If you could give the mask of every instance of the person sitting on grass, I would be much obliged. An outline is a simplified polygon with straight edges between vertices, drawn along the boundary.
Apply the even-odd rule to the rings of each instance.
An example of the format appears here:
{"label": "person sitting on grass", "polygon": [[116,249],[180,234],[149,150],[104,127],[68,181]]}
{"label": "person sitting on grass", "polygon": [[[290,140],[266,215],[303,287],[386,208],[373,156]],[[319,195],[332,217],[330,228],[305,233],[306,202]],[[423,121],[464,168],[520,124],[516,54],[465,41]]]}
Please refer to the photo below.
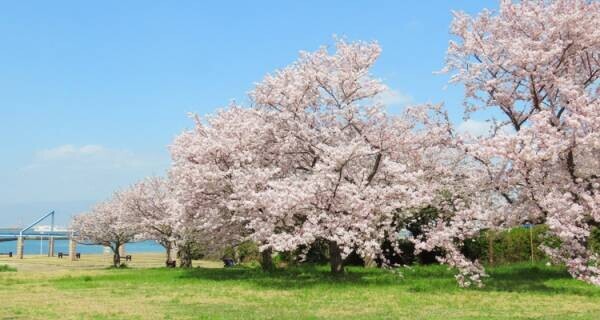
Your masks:
{"label": "person sitting on grass", "polygon": [[225,255],[222,259],[222,260],[224,263],[224,267],[231,267],[235,266],[235,262],[233,258],[226,256]]}

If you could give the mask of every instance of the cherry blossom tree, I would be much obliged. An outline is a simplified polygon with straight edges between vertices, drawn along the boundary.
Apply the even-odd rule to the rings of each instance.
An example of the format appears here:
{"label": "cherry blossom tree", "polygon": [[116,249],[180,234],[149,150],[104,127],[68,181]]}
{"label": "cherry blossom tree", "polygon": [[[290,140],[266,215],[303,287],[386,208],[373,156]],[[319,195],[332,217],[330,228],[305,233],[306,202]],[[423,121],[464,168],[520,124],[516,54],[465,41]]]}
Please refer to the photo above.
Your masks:
{"label": "cherry blossom tree", "polygon": [[239,171],[253,163],[264,141],[258,132],[261,128],[262,122],[255,111],[233,106],[208,118],[205,124],[196,116],[196,129],[181,134],[171,146],[173,164],[169,174],[174,184],[174,194],[177,201],[175,213],[177,222],[175,230],[181,244],[180,254],[186,263],[192,263],[186,257],[186,248],[195,243],[200,243],[207,251],[216,252],[227,246],[235,246],[243,242],[248,233],[245,227],[245,221],[235,216],[228,206],[233,189],[240,176]]}
{"label": "cherry blossom tree", "polygon": [[137,225],[131,222],[128,209],[122,200],[122,196],[117,193],[111,199],[100,203],[93,207],[89,213],[82,214],[75,217],[72,222],[72,229],[79,240],[108,247],[113,251],[113,266],[118,268],[121,264],[121,258],[119,248],[125,244],[132,241],[139,232]]}
{"label": "cherry blossom tree", "polygon": [[205,232],[228,242],[250,239],[258,243],[266,259],[272,251],[286,251],[308,246],[318,239],[328,241],[332,273],[343,272],[343,259],[354,251],[366,258],[382,257],[381,244],[385,239],[397,244],[394,221],[430,204],[438,195],[444,179],[439,178],[445,164],[440,160],[452,138],[451,128],[440,106],[425,106],[408,109],[400,115],[389,115],[379,101],[379,97],[387,88],[368,73],[382,50],[374,43],[348,43],[339,40],[333,53],[324,47],[314,53],[303,53],[297,62],[265,78],[251,93],[252,109],[234,106],[207,119],[207,123],[197,120],[196,130],[182,134],[171,148],[174,164],[171,174],[176,184],[177,196],[191,222]]}
{"label": "cherry blossom tree", "polygon": [[137,183],[120,193],[120,197],[123,201],[129,213],[131,223],[135,224],[140,233],[137,237],[138,239],[155,240],[166,249],[166,265],[169,266],[176,258],[174,256],[176,235],[175,232],[176,219],[177,215],[173,213],[174,204],[173,191],[168,179],[157,177],[149,177]]}
{"label": "cherry blossom tree", "polygon": [[266,190],[257,194],[256,199],[262,199],[264,211],[270,212],[268,221],[256,220],[262,227],[273,231],[268,240],[276,250],[287,250],[300,246],[306,246],[317,239],[326,239],[329,243],[332,273],[343,272],[343,259],[353,251],[368,259],[382,258],[381,244],[386,240],[397,245],[397,236],[395,222],[434,202],[443,185],[440,177],[445,165],[440,156],[446,154],[452,138],[451,128],[440,106],[425,106],[409,108],[399,115],[390,115],[378,101],[379,96],[388,88],[368,73],[382,50],[374,43],[349,43],[338,41],[333,55],[325,48],[313,53],[303,53],[299,61],[287,68],[265,78],[252,93],[256,106],[273,114],[280,135],[285,138],[280,153],[292,155],[281,168],[286,172],[283,179],[274,179]]}
{"label": "cherry blossom tree", "polygon": [[465,141],[464,149],[472,159],[472,165],[482,172],[477,185],[477,192],[458,200],[453,217],[432,226],[428,241],[421,244],[421,248],[444,247],[448,255],[443,260],[460,269],[459,279],[463,285],[479,284],[483,269],[479,264],[468,261],[458,250],[460,242],[482,228],[507,228],[526,222],[547,223],[550,234],[560,239],[560,246],[543,248],[555,262],[565,263],[572,276],[600,286],[599,257],[586,248],[590,229],[600,225],[600,162],[600,100],[600,2],[579,0],[533,1],[525,0],[520,2],[502,1],[497,15],[487,10],[474,17],[456,12],[451,31],[459,39],[450,43],[445,71],[452,73],[451,81],[464,85],[467,115],[482,110],[496,117],[489,120],[493,125],[490,135]]}

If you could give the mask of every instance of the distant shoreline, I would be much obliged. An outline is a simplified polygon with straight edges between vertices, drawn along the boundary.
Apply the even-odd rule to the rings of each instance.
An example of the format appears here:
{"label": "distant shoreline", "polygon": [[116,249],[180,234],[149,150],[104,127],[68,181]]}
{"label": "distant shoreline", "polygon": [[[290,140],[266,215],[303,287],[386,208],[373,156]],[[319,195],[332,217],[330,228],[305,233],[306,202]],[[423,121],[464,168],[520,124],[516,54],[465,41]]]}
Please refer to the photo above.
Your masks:
{"label": "distant shoreline", "polygon": [[[148,240],[147,241],[133,242],[125,245],[125,251],[128,253],[165,253],[165,249],[159,244],[154,241]],[[48,253],[48,240],[25,240],[25,255],[43,255]],[[77,252],[84,254],[103,254],[105,250],[105,247],[100,245],[82,244],[78,243],[77,248]],[[16,252],[16,241],[7,241],[5,242],[0,242],[0,253]],[[55,245],[55,253],[62,252],[69,252],[69,247],[68,240],[56,240]]]}

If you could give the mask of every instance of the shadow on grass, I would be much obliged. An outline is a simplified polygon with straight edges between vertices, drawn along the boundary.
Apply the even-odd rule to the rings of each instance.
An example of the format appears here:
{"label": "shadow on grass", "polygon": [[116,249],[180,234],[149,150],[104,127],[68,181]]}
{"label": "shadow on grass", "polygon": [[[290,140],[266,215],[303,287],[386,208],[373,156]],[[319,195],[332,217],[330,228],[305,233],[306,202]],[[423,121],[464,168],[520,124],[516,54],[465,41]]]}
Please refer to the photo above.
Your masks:
{"label": "shadow on grass", "polygon": [[482,289],[462,289],[458,287],[454,277],[455,272],[444,266],[419,266],[412,268],[402,269],[402,277],[382,269],[349,268],[346,274],[335,276],[329,273],[327,268],[322,266],[307,266],[279,269],[272,272],[264,272],[260,269],[239,267],[224,269],[210,269],[198,268],[182,271],[178,278],[241,283],[247,283],[261,287],[277,289],[300,289],[318,286],[341,287],[351,287],[374,286],[388,287],[393,290],[405,290],[411,292],[451,292],[468,290],[490,292],[525,292],[543,294],[559,294],[593,296],[600,296],[600,289],[574,279],[562,268],[539,265],[529,265],[525,264],[492,268],[488,269],[489,276],[485,281],[486,286]]}
{"label": "shadow on grass", "polygon": [[[180,278],[220,281],[249,282],[256,285],[275,288],[285,289],[289,289],[310,287],[318,285],[354,285],[362,283],[369,282],[368,276],[383,272],[375,272],[368,271],[354,272],[350,271],[342,275],[333,275],[322,268],[311,266],[304,266],[302,267],[294,267],[283,269],[278,269],[268,272],[263,271],[257,268],[249,268],[239,267],[219,269],[213,269],[197,268],[186,270],[181,274]],[[395,279],[388,277],[385,279],[388,284]]]}
{"label": "shadow on grass", "polygon": [[600,288],[595,287],[578,280],[572,278],[568,272],[562,268],[556,267],[548,267],[536,265],[518,265],[510,266],[492,268],[488,271],[489,275],[485,282],[487,286],[482,290],[489,291],[522,292],[536,292],[550,294],[563,294],[593,296],[600,296]]}

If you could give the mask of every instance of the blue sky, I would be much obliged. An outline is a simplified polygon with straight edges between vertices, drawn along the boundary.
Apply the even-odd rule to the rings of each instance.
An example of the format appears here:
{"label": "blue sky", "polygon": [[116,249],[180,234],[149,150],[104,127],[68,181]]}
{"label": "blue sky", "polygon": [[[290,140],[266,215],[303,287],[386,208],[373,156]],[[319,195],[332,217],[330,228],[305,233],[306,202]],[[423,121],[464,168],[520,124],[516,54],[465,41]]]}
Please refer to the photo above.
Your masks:
{"label": "blue sky", "polygon": [[497,1],[423,1],[410,3],[402,1],[253,1],[203,3],[199,1],[101,1],[15,1],[0,3],[0,147],[0,227],[24,224],[49,210],[56,210],[63,224],[73,214],[85,210],[96,201],[107,198],[112,192],[148,175],[164,173],[169,164],[168,146],[175,135],[192,125],[187,112],[206,114],[226,105],[233,99],[243,102],[252,86],[266,74],[295,60],[299,50],[313,51],[323,44],[332,44],[334,34],[350,40],[378,40],[384,51],[373,72],[390,86],[395,94],[392,107],[397,109],[407,103],[444,102],[458,125],[462,121],[461,88],[456,86],[446,87],[448,76],[432,74],[442,67],[448,40],[452,9],[475,13],[484,8],[497,9]]}

